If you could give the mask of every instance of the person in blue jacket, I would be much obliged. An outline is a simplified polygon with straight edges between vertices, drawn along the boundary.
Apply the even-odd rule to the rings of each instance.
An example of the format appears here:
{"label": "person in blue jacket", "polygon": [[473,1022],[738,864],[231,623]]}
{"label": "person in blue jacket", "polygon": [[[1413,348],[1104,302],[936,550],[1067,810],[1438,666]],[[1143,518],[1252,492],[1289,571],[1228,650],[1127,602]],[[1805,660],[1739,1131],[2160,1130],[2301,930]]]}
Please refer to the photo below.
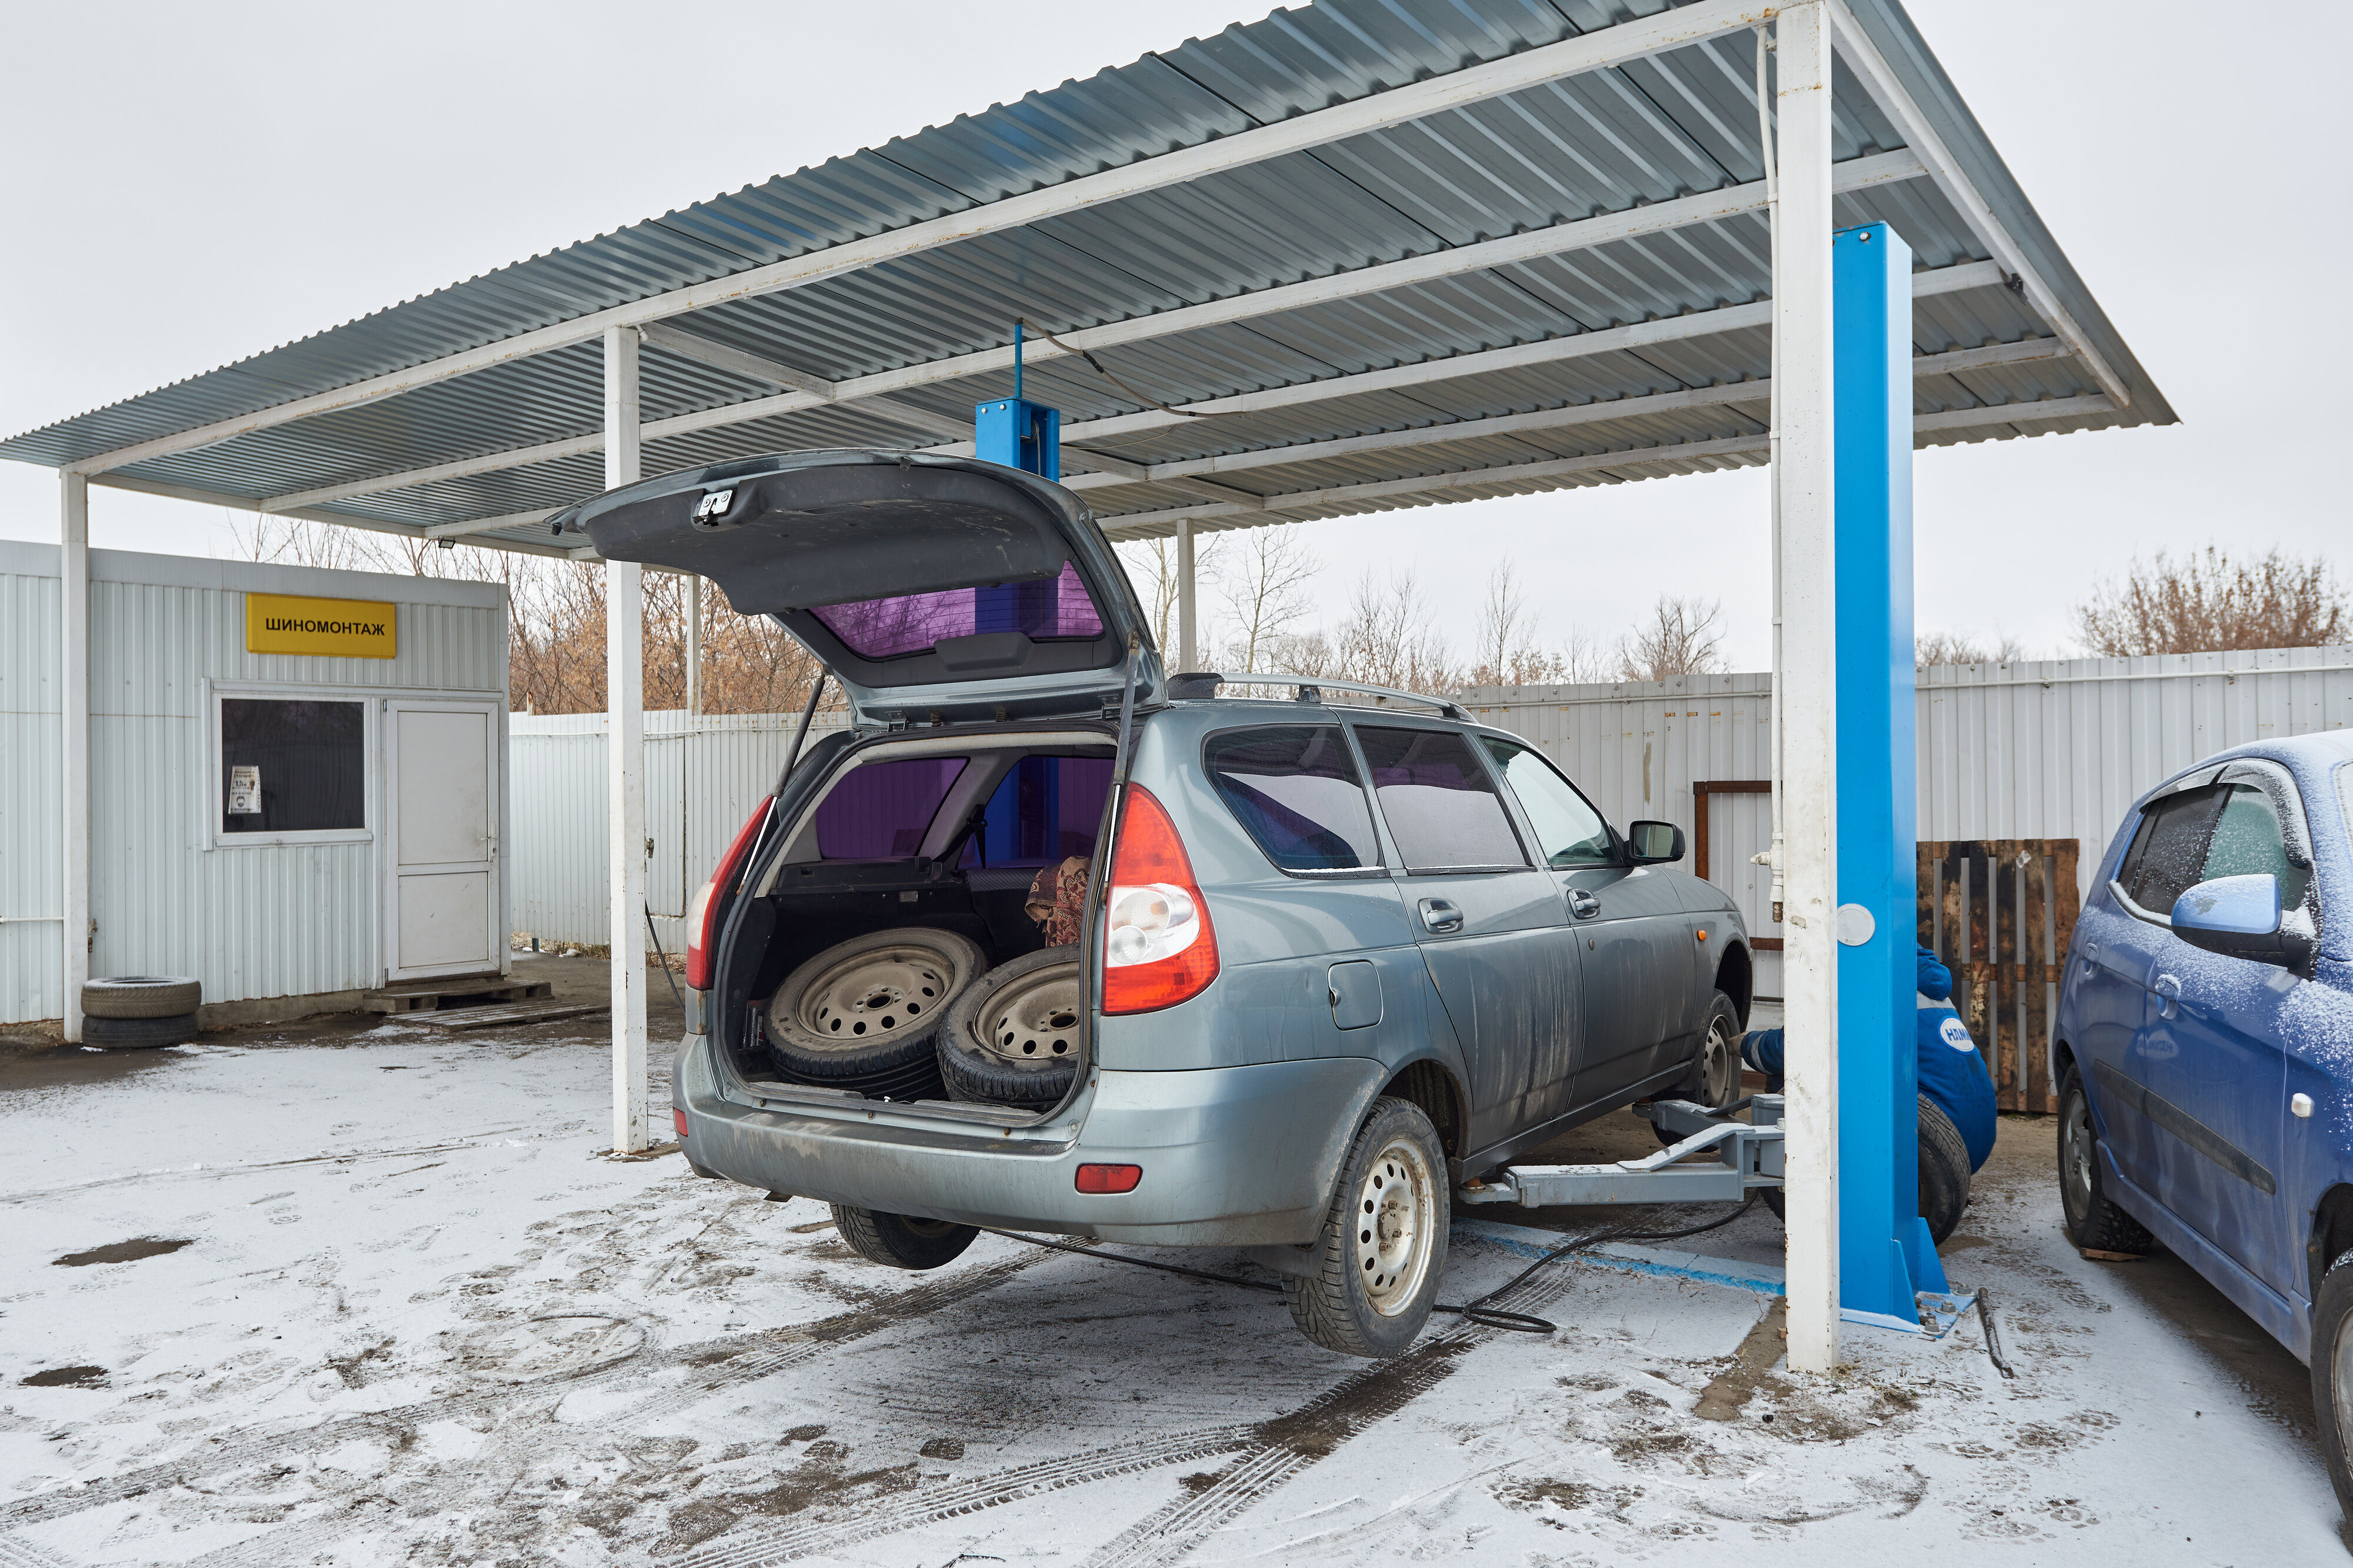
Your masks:
{"label": "person in blue jacket", "polygon": [[[1921,1207],[1939,1245],[1958,1219],[1966,1202],[1968,1179],[1989,1158],[1996,1139],[1996,1096],[1990,1075],[1968,1030],[1950,1005],[1952,974],[1930,949],[1921,945],[1916,950],[1915,1036],[1918,1091],[1923,1101],[1920,1141],[1922,1179]],[[1783,1083],[1783,1031],[1778,1028],[1749,1033],[1742,1042],[1744,1065],[1767,1076],[1767,1092],[1780,1093]],[[1967,1171],[1957,1169],[1957,1156],[1965,1156]]]}
{"label": "person in blue jacket", "polygon": [[[1992,1151],[1996,1130],[1996,1100],[1990,1076],[1974,1042],[1950,1004],[1952,974],[1932,951],[1922,945],[1916,949],[1915,1035],[1918,1090],[1945,1112],[1968,1149],[1971,1173],[1980,1168]],[[1783,1079],[1783,1031],[1778,1028],[1749,1033],[1742,1044],[1745,1065],[1767,1076],[1767,1092],[1780,1093]]]}

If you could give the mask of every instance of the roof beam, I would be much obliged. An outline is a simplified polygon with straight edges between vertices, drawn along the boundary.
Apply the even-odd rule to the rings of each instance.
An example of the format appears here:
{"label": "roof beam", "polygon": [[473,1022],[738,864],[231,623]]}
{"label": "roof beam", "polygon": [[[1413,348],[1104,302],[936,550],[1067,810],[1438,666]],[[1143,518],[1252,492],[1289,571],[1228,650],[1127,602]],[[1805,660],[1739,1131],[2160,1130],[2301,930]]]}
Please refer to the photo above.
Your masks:
{"label": "roof beam", "polygon": [[[1764,182],[1756,182],[1329,276],[1057,335],[1074,351],[1116,347],[1526,261],[1761,210],[1767,195]],[[822,406],[860,406],[888,399],[900,415],[917,415],[954,438],[939,450],[970,455],[971,426],[892,399],[894,393],[1008,369],[1015,357],[1010,345],[833,383],[674,329],[656,329],[649,342],[759,380],[795,376],[809,384],[784,393],[650,421],[642,427],[642,439],[650,442]],[[601,431],[417,469],[399,471],[269,499],[263,509],[314,504],[559,459],[601,449]],[[1769,304],[1757,303],[1579,334],[1494,352],[1493,369],[1769,322]],[[1924,171],[1914,154],[1902,150],[1849,161],[1833,168],[1834,188],[1845,192],[1919,177]],[[1155,410],[1064,427],[1064,445],[1182,420]],[[1989,262],[1924,272],[1942,290],[1999,284],[2007,276]],[[1245,397],[1308,399],[1339,394],[1318,391],[1345,378],[1328,379]],[[1029,365],[1064,357],[1064,350],[1042,340],[1026,345]],[[1425,365],[1458,365],[1462,375],[1486,367],[1463,355]],[[1243,399],[1195,404],[1201,410],[1242,410]],[[1423,365],[1366,374],[1415,376]]]}
{"label": "roof beam", "polygon": [[[1282,513],[1405,496],[1567,477],[1577,474],[1712,458],[1763,457],[1769,451],[1767,437],[1760,434],[1650,447],[1266,496],[1254,516],[1269,523],[1294,521]],[[1915,435],[2116,412],[2115,405],[2104,394],[2079,397],[1982,406],[1915,416]],[[1099,523],[1111,538],[1145,537],[1169,531],[1179,521],[1204,521],[1242,515],[1245,509],[1212,504],[1103,518]]]}
{"label": "roof beam", "polygon": [[[642,341],[673,354],[734,374],[807,394],[828,405],[839,400],[839,384],[665,323],[655,323],[641,329]],[[867,399],[864,406],[922,430],[970,440],[973,421],[939,414],[884,395]]]}
{"label": "roof beam", "polygon": [[1862,30],[1847,0],[1829,0],[1835,51],[1921,159],[1929,177],[2003,268],[2019,279],[2024,298],[2090,373],[2117,409],[2130,407],[2130,393],[1996,216],[1926,118],[1876,46]]}
{"label": "roof beam", "polygon": [[1018,227],[1077,209],[1167,187],[1460,109],[1548,81],[1628,63],[1769,21],[1775,7],[1762,0],[1700,0],[1692,4],[1153,157],[611,308],[347,385],[67,464],[68,471],[92,474],[200,447],[327,412],[354,407],[464,374],[597,337],[609,327],[645,325],[691,310],[805,285],[952,243]]}
{"label": "roof beam", "polygon": [[[269,514],[334,526],[354,528],[406,539],[438,539],[459,531],[526,525],[553,515],[553,511],[511,514],[459,525],[441,524],[422,527],[358,515],[306,508]],[[251,498],[119,474],[90,475],[91,484],[251,513],[258,505]],[[479,539],[468,542],[512,552],[563,558],[575,554],[570,548],[520,541]]]}
{"label": "roof beam", "polygon": [[[1084,491],[1138,483],[1169,484],[1196,478],[1340,458],[1368,452],[1413,448],[1704,408],[1766,402],[1770,395],[1771,381],[1761,377],[1750,381],[1652,395],[1592,401],[1525,413],[1454,421],[1372,434],[1144,466],[1134,475],[1087,474],[1063,480],[1066,488]],[[2065,346],[2054,338],[2041,338],[1914,358],[1915,378],[2068,357]],[[1261,510],[1269,503],[1266,498],[1251,497]]]}

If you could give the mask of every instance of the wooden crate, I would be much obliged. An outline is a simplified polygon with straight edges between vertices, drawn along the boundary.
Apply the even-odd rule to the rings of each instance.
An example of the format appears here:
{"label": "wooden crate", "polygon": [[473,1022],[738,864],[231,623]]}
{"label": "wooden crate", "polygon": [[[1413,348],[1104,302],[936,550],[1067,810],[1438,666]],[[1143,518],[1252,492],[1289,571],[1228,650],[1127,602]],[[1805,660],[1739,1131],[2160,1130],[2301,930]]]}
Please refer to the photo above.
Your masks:
{"label": "wooden crate", "polygon": [[2001,1109],[2042,1113],[2052,1110],[2048,1087],[2052,1018],[2079,907],[2076,838],[1921,842],[1917,847],[1918,940],[1936,952],[1955,974],[1953,1005],[1987,1058]]}

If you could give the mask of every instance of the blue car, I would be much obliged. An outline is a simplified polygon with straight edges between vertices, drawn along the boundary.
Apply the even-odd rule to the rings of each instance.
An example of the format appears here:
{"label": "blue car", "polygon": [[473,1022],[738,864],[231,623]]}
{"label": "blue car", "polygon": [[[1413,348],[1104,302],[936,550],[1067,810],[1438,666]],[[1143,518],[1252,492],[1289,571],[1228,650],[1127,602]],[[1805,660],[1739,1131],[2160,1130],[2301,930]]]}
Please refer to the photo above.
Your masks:
{"label": "blue car", "polygon": [[2160,1242],[2192,1266],[2310,1367],[2323,1453],[2348,1519],[2353,1514],[2346,1449],[2353,1426],[2353,734],[2340,731],[2231,749],[2172,777],[2136,804],[2100,861],[2069,952],[2051,1063],[2060,1111],[2059,1180],[2069,1237],[2085,1251],[2136,1255]]}

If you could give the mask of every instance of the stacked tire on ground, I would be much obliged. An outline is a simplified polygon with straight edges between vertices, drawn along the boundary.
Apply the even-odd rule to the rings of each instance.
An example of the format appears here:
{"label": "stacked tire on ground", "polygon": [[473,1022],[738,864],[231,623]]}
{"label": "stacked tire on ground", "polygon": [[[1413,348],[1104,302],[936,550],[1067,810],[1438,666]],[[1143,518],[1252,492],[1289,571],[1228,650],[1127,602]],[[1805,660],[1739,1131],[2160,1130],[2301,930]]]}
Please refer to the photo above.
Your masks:
{"label": "stacked tire on ground", "polygon": [[155,1048],[193,1042],[199,1034],[197,1009],[202,998],[200,982],[187,977],[129,976],[90,980],[81,987],[82,1044],[107,1048]]}

